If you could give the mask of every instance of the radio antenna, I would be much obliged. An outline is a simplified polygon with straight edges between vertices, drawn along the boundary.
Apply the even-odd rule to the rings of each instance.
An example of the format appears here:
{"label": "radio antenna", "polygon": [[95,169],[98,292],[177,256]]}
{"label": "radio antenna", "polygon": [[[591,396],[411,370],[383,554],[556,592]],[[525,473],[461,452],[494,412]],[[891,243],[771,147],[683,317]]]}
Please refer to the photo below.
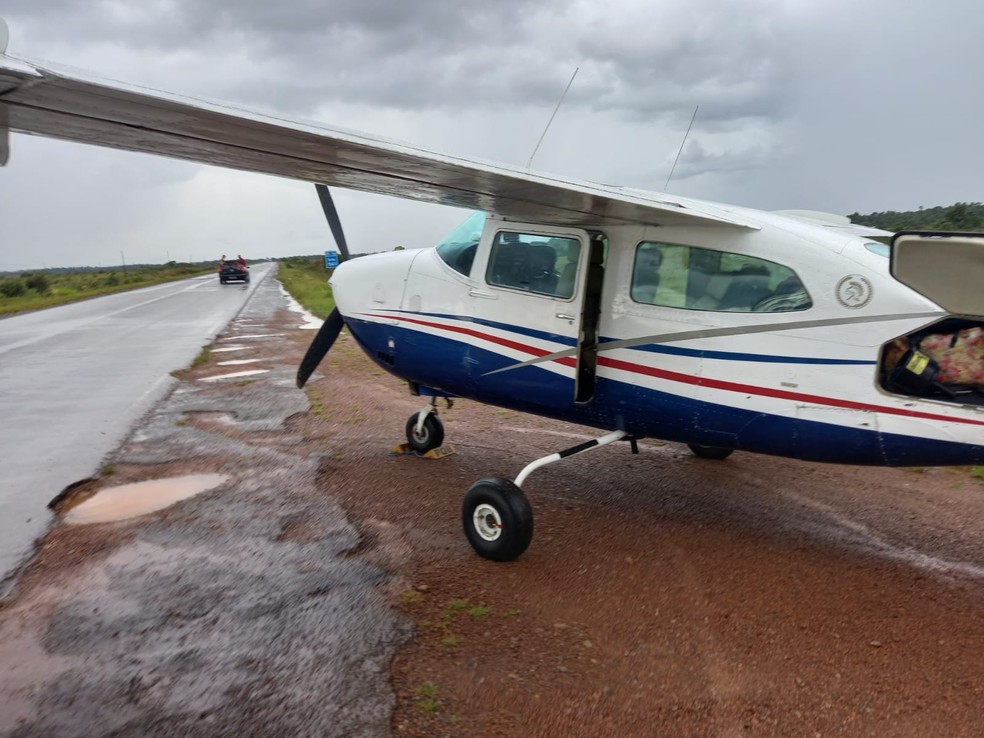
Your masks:
{"label": "radio antenna", "polygon": [[700,106],[698,104],[695,109],[691,120],[679,149],[668,177],[664,186],[664,191],[668,191],[668,186],[673,175],[674,171],[692,127]]}
{"label": "radio antenna", "polygon": [[576,67],[573,74],[547,123],[545,128],[538,141],[526,165],[527,170],[531,170],[532,162],[555,116],[566,96],[580,68]]}

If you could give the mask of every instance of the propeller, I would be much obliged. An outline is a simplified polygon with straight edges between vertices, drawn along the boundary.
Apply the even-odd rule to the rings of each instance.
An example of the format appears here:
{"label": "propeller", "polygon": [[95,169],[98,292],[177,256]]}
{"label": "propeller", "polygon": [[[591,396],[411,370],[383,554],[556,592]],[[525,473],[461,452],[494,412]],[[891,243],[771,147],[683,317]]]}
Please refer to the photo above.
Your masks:
{"label": "propeller", "polygon": [[[331,348],[344,326],[343,318],[336,306],[325,319],[299,366],[296,379],[297,387],[302,388]],[[340,219],[328,187],[322,184],[315,184],[316,190],[330,228],[340,253],[340,262],[348,259],[349,254]]]}

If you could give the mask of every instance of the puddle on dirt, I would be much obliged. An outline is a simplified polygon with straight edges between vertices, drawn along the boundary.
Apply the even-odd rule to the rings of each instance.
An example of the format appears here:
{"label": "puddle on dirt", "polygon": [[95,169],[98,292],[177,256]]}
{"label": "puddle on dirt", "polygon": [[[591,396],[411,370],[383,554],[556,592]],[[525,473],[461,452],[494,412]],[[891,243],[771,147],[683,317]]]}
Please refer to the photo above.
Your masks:
{"label": "puddle on dirt", "polygon": [[261,360],[258,359],[239,359],[235,360],[231,360],[221,361],[216,364],[220,366],[241,365],[246,364],[257,363]]}
{"label": "puddle on dirt", "polygon": [[213,353],[217,353],[238,351],[245,350],[249,348],[254,348],[247,346],[228,346],[230,347],[216,348],[212,348],[211,351]]}
{"label": "puddle on dirt", "polygon": [[86,524],[119,521],[161,510],[175,503],[219,486],[230,480],[227,475],[215,474],[199,474],[152,480],[106,488],[99,491],[93,496],[69,509],[63,521],[70,524]]}

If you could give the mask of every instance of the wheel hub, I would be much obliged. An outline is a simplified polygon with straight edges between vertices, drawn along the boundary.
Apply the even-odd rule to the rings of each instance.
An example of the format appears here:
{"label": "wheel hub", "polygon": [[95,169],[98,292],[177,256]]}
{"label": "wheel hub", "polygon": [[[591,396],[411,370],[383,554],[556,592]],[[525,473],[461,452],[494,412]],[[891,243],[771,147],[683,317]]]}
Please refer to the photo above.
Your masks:
{"label": "wheel hub", "polygon": [[477,506],[473,514],[473,524],[476,531],[485,541],[495,541],[500,537],[502,529],[502,521],[498,512],[493,506],[484,503]]}

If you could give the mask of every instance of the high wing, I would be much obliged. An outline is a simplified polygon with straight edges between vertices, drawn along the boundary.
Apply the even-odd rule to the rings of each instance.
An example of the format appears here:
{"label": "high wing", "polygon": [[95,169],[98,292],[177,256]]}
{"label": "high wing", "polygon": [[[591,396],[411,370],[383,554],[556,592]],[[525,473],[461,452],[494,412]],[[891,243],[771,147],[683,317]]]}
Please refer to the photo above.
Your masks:
{"label": "high wing", "polygon": [[572,180],[435,153],[392,141],[263,115],[224,105],[125,84],[4,55],[0,45],[0,164],[6,148],[6,129],[120,149],[158,154],[204,163],[398,197],[491,212],[509,219],[578,226],[618,223],[658,225],[684,224],[756,230],[759,225],[745,216],[707,203]]}

